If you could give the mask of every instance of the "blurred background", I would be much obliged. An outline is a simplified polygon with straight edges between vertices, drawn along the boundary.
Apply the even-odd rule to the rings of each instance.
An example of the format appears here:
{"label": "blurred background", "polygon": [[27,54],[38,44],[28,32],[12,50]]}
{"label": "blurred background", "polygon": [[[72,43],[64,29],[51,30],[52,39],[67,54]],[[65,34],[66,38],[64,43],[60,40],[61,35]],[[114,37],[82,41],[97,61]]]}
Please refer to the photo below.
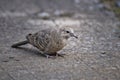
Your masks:
{"label": "blurred background", "polygon": [[[114,13],[119,17],[120,12],[119,7],[120,9],[120,1],[118,0],[90,0],[92,1],[84,0],[85,1],[79,0],[65,0],[67,1],[62,0],[58,1],[59,0],[38,0],[40,1],[36,0],[10,0],[12,1],[6,0],[1,0],[0,3],[0,12],[2,12],[0,16],[11,15],[13,15],[9,13],[14,13],[14,16],[17,15],[15,16],[19,15],[24,16],[26,15],[39,16],[37,17],[42,16],[42,18],[44,14],[44,17],[46,14],[46,17],[51,16],[51,17],[54,16],[59,16],[64,14],[62,13],[68,13],[70,14],[65,14],[63,15],[67,15],[69,16],[73,14],[71,13],[76,13],[78,12],[85,13],[83,12],[88,13],[94,13],[98,10],[99,12],[99,10],[103,11],[107,14],[110,14],[109,10],[110,11],[116,12]],[[41,14],[40,13],[44,12],[45,13]],[[105,10],[107,11],[104,11]]]}
{"label": "blurred background", "polygon": [[[119,22],[120,16],[120,0],[0,0],[0,80],[119,80],[120,78],[120,20]],[[72,38],[68,41],[68,45],[62,50],[58,53],[62,53],[66,54],[64,58],[58,57],[55,59],[47,59],[39,55],[39,51],[31,45],[26,45],[19,49],[14,49],[10,46],[15,43],[26,39],[27,34],[36,32],[44,28],[51,27],[61,27],[68,26],[74,29],[75,33],[79,38],[78,40]]]}

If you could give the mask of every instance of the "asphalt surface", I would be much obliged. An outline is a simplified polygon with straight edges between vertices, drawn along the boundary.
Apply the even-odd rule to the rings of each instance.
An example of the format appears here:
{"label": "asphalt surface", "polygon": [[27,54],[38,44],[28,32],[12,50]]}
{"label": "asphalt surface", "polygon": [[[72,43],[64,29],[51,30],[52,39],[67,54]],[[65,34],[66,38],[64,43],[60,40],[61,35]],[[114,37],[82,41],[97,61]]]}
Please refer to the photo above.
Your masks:
{"label": "asphalt surface", "polygon": [[[100,0],[0,0],[0,80],[119,80],[120,78],[120,33],[119,22],[113,13],[100,8],[99,1]],[[58,53],[63,54],[67,54],[63,57],[65,58],[59,57],[54,58],[56,59],[46,59],[45,57],[41,56],[38,50],[32,46],[28,44],[29,45],[25,45],[18,49],[11,48],[11,45],[15,43],[20,41],[25,40],[25,36],[29,33],[33,33],[38,31],[41,29],[48,27],[57,27],[59,26],[68,26],[74,29],[76,34],[78,35],[79,39],[77,40],[73,38],[70,39],[67,46],[62,50]]]}

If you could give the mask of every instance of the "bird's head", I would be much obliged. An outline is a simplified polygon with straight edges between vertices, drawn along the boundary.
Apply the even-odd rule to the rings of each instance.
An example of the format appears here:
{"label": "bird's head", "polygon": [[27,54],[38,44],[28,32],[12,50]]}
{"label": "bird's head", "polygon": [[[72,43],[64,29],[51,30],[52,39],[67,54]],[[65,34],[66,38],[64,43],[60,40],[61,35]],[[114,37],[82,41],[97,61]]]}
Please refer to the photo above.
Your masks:
{"label": "bird's head", "polygon": [[73,29],[68,27],[65,27],[60,29],[61,36],[65,39],[70,39],[68,38],[72,37],[78,38],[75,34]]}

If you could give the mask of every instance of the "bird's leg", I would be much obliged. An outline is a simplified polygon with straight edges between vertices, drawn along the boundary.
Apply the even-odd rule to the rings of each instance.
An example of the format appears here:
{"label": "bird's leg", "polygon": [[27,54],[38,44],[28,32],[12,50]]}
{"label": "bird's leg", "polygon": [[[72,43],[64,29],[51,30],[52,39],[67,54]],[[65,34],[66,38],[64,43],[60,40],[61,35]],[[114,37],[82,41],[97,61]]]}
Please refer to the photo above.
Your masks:
{"label": "bird's leg", "polygon": [[47,58],[55,58],[55,56],[50,55],[46,53],[42,54]]}
{"label": "bird's leg", "polygon": [[65,54],[58,54],[57,52],[53,53],[57,56],[64,57]]}
{"label": "bird's leg", "polygon": [[47,58],[55,58],[55,57],[45,52],[40,51],[41,55],[42,55]]}
{"label": "bird's leg", "polygon": [[59,56],[62,57],[64,57],[64,54],[58,54],[57,52],[55,53],[50,54],[48,53],[40,53],[47,58],[55,58]]}

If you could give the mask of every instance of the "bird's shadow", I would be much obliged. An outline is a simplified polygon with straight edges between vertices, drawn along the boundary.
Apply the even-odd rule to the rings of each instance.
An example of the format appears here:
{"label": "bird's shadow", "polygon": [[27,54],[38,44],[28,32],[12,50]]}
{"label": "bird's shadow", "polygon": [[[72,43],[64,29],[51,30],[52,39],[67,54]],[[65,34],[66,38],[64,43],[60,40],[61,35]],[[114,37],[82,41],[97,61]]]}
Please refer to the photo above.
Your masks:
{"label": "bird's shadow", "polygon": [[32,48],[33,49],[26,47],[16,47],[16,49],[22,50],[28,52],[26,53],[30,53],[33,57],[34,54],[34,56],[38,56],[45,57],[41,52],[40,54],[40,51],[36,49]]}
{"label": "bird's shadow", "polygon": [[[19,50],[27,51],[27,53],[30,53],[33,57],[33,55],[36,56],[46,57],[45,58],[47,57],[46,55],[50,56],[48,57],[54,58],[55,58],[57,53],[53,54],[47,54],[47,52],[45,56],[45,54],[42,54],[38,49],[32,48],[33,49],[26,47],[16,47],[16,49],[21,49]],[[64,53],[63,55],[58,54],[58,56],[63,57]]]}

